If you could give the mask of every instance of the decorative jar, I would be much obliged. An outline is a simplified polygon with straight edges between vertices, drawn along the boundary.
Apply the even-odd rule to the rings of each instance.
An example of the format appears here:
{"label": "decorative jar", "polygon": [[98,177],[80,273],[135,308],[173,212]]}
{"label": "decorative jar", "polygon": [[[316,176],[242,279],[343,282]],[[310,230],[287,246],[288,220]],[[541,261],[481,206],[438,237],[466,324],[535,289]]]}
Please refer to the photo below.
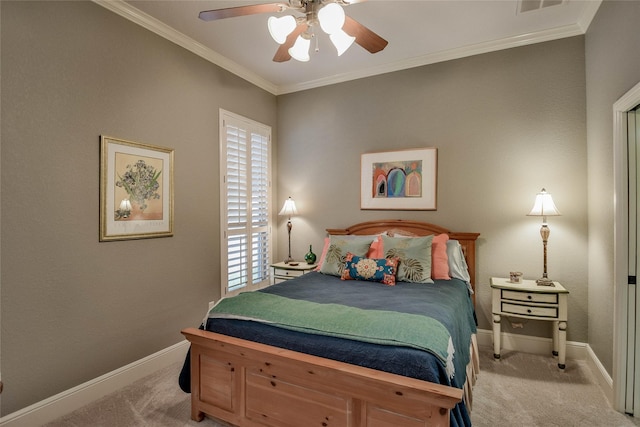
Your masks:
{"label": "decorative jar", "polygon": [[315,253],[313,253],[312,249],[312,245],[310,245],[309,250],[309,251],[305,256],[304,258],[308,265],[309,264],[313,264],[315,263],[317,258]]}

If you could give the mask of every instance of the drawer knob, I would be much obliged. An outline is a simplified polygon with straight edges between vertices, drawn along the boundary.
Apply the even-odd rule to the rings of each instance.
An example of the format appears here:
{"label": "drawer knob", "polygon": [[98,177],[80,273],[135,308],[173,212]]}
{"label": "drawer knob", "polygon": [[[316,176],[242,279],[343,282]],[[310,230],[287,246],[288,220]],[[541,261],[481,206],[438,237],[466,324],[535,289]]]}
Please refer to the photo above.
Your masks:
{"label": "drawer knob", "polygon": [[529,295],[526,297],[530,300],[533,298],[531,297],[533,296]]}
{"label": "drawer knob", "polygon": [[527,313],[531,313],[532,312],[531,309],[527,309]]}

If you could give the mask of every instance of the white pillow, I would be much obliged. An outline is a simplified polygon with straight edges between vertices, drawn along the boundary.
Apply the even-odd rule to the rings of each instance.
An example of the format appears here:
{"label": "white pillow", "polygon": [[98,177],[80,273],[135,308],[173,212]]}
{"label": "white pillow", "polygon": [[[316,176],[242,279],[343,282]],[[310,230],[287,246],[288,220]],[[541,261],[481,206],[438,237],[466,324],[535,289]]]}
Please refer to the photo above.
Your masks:
{"label": "white pillow", "polygon": [[447,253],[449,268],[449,273],[450,277],[459,279],[465,281],[468,285],[470,292],[474,293],[470,285],[470,277],[467,264],[459,241],[451,239],[447,241]]}

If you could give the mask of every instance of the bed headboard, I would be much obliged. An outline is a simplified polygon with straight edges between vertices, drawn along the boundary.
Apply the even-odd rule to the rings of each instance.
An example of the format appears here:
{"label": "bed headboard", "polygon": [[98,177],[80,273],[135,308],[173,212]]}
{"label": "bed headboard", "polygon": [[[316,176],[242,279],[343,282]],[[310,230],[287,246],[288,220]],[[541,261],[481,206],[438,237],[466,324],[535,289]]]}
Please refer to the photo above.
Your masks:
{"label": "bed headboard", "polygon": [[[368,235],[377,234],[385,232],[399,232],[406,235],[426,236],[447,233],[451,239],[458,240],[463,250],[469,271],[471,285],[475,292],[476,282],[476,269],[475,242],[480,233],[460,232],[452,232],[445,228],[429,223],[417,221],[396,219],[394,220],[383,220],[364,222],[353,225],[344,229],[327,229],[326,231],[331,235]],[[473,294],[472,299],[475,306],[475,293]]]}

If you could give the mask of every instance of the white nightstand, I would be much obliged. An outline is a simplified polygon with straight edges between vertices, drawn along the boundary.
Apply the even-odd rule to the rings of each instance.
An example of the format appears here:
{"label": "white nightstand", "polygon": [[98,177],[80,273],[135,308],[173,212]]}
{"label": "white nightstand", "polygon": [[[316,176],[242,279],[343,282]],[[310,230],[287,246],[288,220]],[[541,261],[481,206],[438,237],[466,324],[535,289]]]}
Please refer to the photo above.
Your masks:
{"label": "white nightstand", "polygon": [[284,262],[281,262],[270,265],[273,269],[273,273],[274,283],[275,284],[301,276],[309,272],[314,270],[317,266],[317,264],[308,264],[305,262],[297,262],[296,265],[292,265],[291,263],[287,264]]}
{"label": "white nightstand", "polygon": [[534,280],[523,280],[520,284],[512,283],[508,279],[491,277],[494,350],[494,358],[500,358],[500,348],[501,316],[505,316],[549,321],[553,322],[553,354],[558,357],[558,368],[565,369],[567,314],[568,308],[567,297],[569,293],[559,282],[553,282],[555,286],[538,286]]}

